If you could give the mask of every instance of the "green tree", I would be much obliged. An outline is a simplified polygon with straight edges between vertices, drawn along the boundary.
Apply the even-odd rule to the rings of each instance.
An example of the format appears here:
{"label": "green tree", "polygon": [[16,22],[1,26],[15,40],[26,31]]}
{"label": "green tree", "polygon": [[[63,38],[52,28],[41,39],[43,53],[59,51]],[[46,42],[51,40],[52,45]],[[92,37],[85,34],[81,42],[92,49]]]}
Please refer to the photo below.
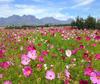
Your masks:
{"label": "green tree", "polygon": [[84,29],[84,19],[78,16],[76,19],[76,25],[78,28],[79,29]]}
{"label": "green tree", "polygon": [[76,23],[74,19],[71,23],[72,28],[73,27],[76,26]]}
{"label": "green tree", "polygon": [[85,27],[89,29],[95,29],[96,25],[96,19],[94,17],[90,16],[89,15],[85,21]]}
{"label": "green tree", "polygon": [[96,25],[96,29],[100,29],[100,20],[97,20]]}

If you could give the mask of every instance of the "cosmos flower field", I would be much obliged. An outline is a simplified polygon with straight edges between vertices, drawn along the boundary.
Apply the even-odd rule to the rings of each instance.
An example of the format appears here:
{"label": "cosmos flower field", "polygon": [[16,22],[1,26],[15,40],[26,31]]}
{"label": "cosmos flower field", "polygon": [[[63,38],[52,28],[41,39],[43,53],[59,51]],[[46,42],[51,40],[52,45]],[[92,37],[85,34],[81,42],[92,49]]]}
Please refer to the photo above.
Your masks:
{"label": "cosmos flower field", "polygon": [[61,27],[63,28],[51,28],[47,29],[45,28],[33,29],[27,30],[29,29],[24,30],[22,29],[18,30],[12,29],[1,29],[0,32],[0,84],[100,84],[100,30],[89,30],[85,29],[83,30],[73,29],[65,27]]}

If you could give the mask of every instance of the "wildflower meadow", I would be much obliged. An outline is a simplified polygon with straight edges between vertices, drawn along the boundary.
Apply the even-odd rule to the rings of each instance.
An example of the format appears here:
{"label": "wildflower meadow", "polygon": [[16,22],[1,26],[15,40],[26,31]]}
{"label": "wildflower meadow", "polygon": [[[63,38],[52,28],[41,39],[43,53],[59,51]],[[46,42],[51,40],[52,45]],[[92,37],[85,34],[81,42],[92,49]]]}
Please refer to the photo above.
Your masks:
{"label": "wildflower meadow", "polygon": [[0,32],[0,84],[100,84],[100,30],[93,30],[89,29],[89,30],[86,29],[82,30],[65,27],[57,28],[52,28],[54,27],[50,28],[42,28],[26,30],[20,29],[1,29]]}

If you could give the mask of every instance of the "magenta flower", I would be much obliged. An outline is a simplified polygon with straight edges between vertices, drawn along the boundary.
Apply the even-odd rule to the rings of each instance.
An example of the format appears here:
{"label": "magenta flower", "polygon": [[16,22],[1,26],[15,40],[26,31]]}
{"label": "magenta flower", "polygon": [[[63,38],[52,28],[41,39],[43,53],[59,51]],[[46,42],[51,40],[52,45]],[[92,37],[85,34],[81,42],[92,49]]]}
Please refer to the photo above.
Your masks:
{"label": "magenta flower", "polygon": [[86,41],[90,41],[91,39],[88,35],[86,38]]}
{"label": "magenta flower", "polygon": [[90,46],[96,47],[96,43],[94,43]]}
{"label": "magenta flower", "polygon": [[27,55],[30,59],[35,60],[36,60],[37,56],[36,50],[32,50],[27,52],[29,53]]}
{"label": "magenta flower", "polygon": [[73,50],[72,49],[72,53],[73,55],[77,53],[79,49],[77,48]]}
{"label": "magenta flower", "polygon": [[85,47],[85,46],[81,44],[80,47],[80,49],[84,49]]}
{"label": "magenta flower", "polygon": [[89,76],[90,76],[90,75],[93,71],[94,70],[90,67],[87,67],[84,72],[84,75]]}
{"label": "magenta flower", "polygon": [[3,84],[12,84],[12,81],[8,80],[6,80],[6,82],[5,80]]}
{"label": "magenta flower", "polygon": [[64,84],[70,84],[68,79],[67,78],[64,82]]}
{"label": "magenta flower", "polygon": [[81,80],[80,79],[79,84],[89,84],[87,80]]}
{"label": "magenta flower", "polygon": [[90,58],[88,53],[84,53],[83,56],[84,60],[88,62],[92,61],[91,60],[91,58]]}
{"label": "magenta flower", "polygon": [[2,49],[1,51],[0,49],[0,58],[1,58],[5,57],[2,55],[4,54]]}
{"label": "magenta flower", "polygon": [[83,57],[84,59],[88,57],[89,56],[88,53],[84,53]]}
{"label": "magenta flower", "polygon": [[26,65],[28,65],[30,63],[30,59],[31,58],[27,57],[27,55],[22,55],[21,60],[21,64]]}
{"label": "magenta flower", "polygon": [[96,40],[100,40],[100,36],[95,36],[94,40],[95,39]]}
{"label": "magenta flower", "polygon": [[48,70],[46,73],[46,79],[51,80],[55,79],[55,74],[52,70]]}
{"label": "magenta flower", "polygon": [[96,60],[100,60],[100,54],[96,54],[95,57]]}
{"label": "magenta flower", "polygon": [[81,39],[82,41],[82,37],[77,37],[76,40],[80,41]]}
{"label": "magenta flower", "polygon": [[42,55],[44,56],[48,55],[48,52],[46,51],[42,51]]}
{"label": "magenta flower", "polygon": [[44,60],[43,56],[39,56],[38,58],[39,62],[44,62]]}
{"label": "magenta flower", "polygon": [[25,77],[29,77],[32,73],[32,68],[29,66],[27,66],[22,70]]}
{"label": "magenta flower", "polygon": [[93,84],[100,84],[100,72],[92,72],[90,76],[90,80],[91,80]]}
{"label": "magenta flower", "polygon": [[35,46],[32,44],[30,44],[27,48],[28,51],[35,50],[36,50]]}
{"label": "magenta flower", "polygon": [[2,62],[0,63],[0,67],[6,69],[10,67],[11,63],[8,61],[6,62]]}

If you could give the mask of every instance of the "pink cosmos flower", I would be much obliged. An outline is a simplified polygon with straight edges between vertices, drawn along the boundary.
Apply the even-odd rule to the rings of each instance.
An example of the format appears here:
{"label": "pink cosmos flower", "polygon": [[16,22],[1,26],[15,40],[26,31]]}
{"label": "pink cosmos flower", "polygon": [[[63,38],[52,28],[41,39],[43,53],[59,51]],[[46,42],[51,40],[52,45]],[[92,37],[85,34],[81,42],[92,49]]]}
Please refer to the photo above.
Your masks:
{"label": "pink cosmos flower", "polygon": [[67,78],[64,82],[64,84],[70,84],[68,79]]}
{"label": "pink cosmos flower", "polygon": [[100,54],[96,54],[95,57],[96,60],[100,60]]}
{"label": "pink cosmos flower", "polygon": [[55,74],[52,70],[48,70],[46,73],[46,79],[51,80],[55,79]]}
{"label": "pink cosmos flower", "polygon": [[100,84],[100,72],[92,72],[90,76],[90,80],[91,80],[93,84]]}
{"label": "pink cosmos flower", "polygon": [[91,39],[88,35],[86,38],[86,41],[90,41]]}
{"label": "pink cosmos flower", "polygon": [[1,51],[0,49],[0,58],[1,58],[5,57],[2,55],[4,54],[2,49]]}
{"label": "pink cosmos flower", "polygon": [[77,37],[76,40],[80,41],[82,38],[83,37]]}
{"label": "pink cosmos flower", "polygon": [[25,77],[29,77],[32,73],[32,68],[29,66],[27,66],[22,70]]}
{"label": "pink cosmos flower", "polygon": [[84,53],[83,56],[84,60],[88,62],[92,61],[91,60],[91,59],[88,54],[89,53]]}
{"label": "pink cosmos flower", "polygon": [[40,64],[37,64],[37,69],[42,69],[42,66],[44,65]]}
{"label": "pink cosmos flower", "polygon": [[94,40],[95,39],[96,40],[100,40],[100,36],[95,36]]}
{"label": "pink cosmos flower", "polygon": [[5,80],[3,84],[12,84],[12,81],[8,80],[6,80],[6,82]]}
{"label": "pink cosmos flower", "polygon": [[8,61],[6,62],[2,62],[0,63],[0,67],[6,69],[10,67],[11,63]]}
{"label": "pink cosmos flower", "polygon": [[37,56],[36,50],[32,50],[27,52],[29,53],[27,55],[30,59],[35,60],[36,60]]}
{"label": "pink cosmos flower", "polygon": [[85,58],[89,56],[88,53],[84,53],[83,56],[83,58]]}
{"label": "pink cosmos flower", "polygon": [[22,55],[21,60],[21,64],[26,65],[28,65],[30,62],[31,61],[29,57],[26,56],[28,55]]}
{"label": "pink cosmos flower", "polygon": [[95,43],[90,46],[96,47],[96,43]]}
{"label": "pink cosmos flower", "polygon": [[86,48],[85,47],[85,46],[81,44],[79,48],[82,49]]}
{"label": "pink cosmos flower", "polygon": [[70,78],[70,74],[68,70],[66,68],[65,71],[65,76],[68,78]]}
{"label": "pink cosmos flower", "polygon": [[0,78],[3,78],[3,74],[0,74]]}
{"label": "pink cosmos flower", "polygon": [[79,84],[89,84],[87,80],[81,80],[80,79]]}
{"label": "pink cosmos flower", "polygon": [[48,56],[48,52],[46,51],[42,51],[42,55],[46,56],[47,54]]}
{"label": "pink cosmos flower", "polygon": [[44,60],[43,56],[39,56],[38,58],[39,62],[44,62]]}
{"label": "pink cosmos flower", "polygon": [[72,49],[72,53],[73,55],[77,53],[79,49],[77,48],[73,50]]}
{"label": "pink cosmos flower", "polygon": [[90,67],[87,67],[84,71],[84,75],[89,76],[90,76],[90,75],[93,71],[94,70]]}
{"label": "pink cosmos flower", "polygon": [[28,51],[35,50],[36,50],[35,46],[32,44],[30,44],[27,48]]}

